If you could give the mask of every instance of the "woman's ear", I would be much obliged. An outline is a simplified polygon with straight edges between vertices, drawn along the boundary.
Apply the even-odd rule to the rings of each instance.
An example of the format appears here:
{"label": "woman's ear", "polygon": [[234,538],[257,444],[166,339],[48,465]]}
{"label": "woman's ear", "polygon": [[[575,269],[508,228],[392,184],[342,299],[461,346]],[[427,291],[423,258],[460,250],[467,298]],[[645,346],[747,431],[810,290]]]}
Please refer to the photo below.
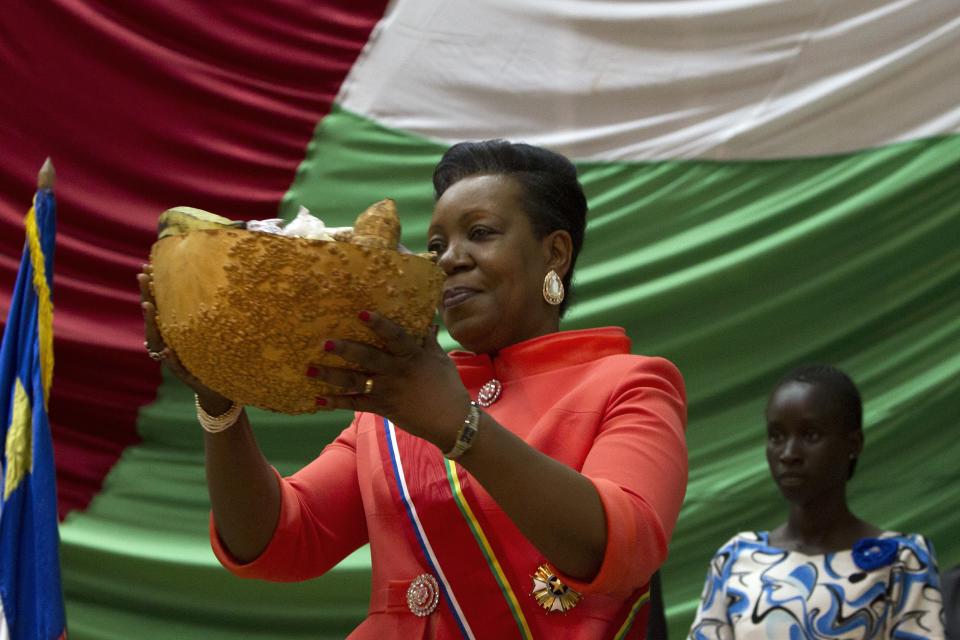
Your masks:
{"label": "woman's ear", "polygon": [[554,270],[562,280],[569,271],[572,259],[573,247],[571,235],[565,230],[556,230],[544,237],[542,244],[544,252],[545,265],[548,270]]}
{"label": "woman's ear", "polygon": [[857,458],[861,455],[864,445],[864,438],[862,430],[857,430],[848,434],[853,448],[851,453]]}

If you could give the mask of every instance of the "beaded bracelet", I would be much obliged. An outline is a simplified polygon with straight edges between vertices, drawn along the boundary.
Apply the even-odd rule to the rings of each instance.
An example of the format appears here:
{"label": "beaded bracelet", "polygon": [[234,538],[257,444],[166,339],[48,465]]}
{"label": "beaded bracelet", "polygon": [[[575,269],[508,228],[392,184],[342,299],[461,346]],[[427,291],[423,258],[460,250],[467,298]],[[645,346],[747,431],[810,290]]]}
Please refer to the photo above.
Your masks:
{"label": "beaded bracelet", "polygon": [[480,416],[479,406],[476,402],[471,401],[469,407],[467,416],[464,420],[463,426],[458,433],[455,444],[452,449],[444,454],[446,458],[452,460],[458,458],[471,447],[478,431]]}
{"label": "beaded bracelet", "polygon": [[233,402],[226,412],[218,416],[211,416],[202,408],[197,395],[195,395],[195,402],[198,420],[202,428],[206,431],[213,434],[221,432],[234,425],[244,408],[242,404]]}

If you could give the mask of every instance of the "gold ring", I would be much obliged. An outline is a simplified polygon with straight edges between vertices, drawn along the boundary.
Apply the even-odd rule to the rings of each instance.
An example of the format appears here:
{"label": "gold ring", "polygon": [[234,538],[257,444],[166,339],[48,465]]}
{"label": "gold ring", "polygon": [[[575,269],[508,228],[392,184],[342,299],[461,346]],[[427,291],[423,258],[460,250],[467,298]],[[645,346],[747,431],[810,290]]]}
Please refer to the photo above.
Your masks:
{"label": "gold ring", "polygon": [[365,396],[371,393],[374,387],[374,382],[373,378],[367,378],[364,384],[363,393]]}

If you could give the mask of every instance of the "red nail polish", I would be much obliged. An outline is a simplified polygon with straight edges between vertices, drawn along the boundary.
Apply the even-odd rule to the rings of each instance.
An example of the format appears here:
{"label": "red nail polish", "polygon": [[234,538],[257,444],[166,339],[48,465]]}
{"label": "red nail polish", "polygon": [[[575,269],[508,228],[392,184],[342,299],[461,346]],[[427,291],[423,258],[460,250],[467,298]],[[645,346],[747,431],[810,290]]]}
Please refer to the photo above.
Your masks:
{"label": "red nail polish", "polygon": [[317,376],[319,372],[317,368],[313,366],[308,366],[306,370],[306,376],[311,378]]}
{"label": "red nail polish", "polygon": [[317,397],[315,400],[316,405],[319,406],[326,406],[328,403],[327,399],[323,397]]}
{"label": "red nail polish", "polygon": [[323,347],[325,351],[329,352],[334,350],[335,348],[335,343],[331,340],[326,340]]}
{"label": "red nail polish", "polygon": [[365,322],[369,322],[371,315],[369,311],[364,310],[358,313],[358,317],[361,321]]}

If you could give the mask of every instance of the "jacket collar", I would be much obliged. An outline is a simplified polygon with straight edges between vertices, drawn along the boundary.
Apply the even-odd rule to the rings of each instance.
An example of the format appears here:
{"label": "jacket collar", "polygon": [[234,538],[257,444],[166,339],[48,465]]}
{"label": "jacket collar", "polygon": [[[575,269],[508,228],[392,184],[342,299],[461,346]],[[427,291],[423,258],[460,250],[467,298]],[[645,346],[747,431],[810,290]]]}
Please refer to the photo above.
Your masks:
{"label": "jacket collar", "polygon": [[605,327],[599,328],[556,332],[518,343],[502,349],[494,356],[454,350],[450,354],[466,386],[477,387],[494,378],[504,383],[515,379],[581,364],[611,355],[630,353],[631,343],[622,327]]}

